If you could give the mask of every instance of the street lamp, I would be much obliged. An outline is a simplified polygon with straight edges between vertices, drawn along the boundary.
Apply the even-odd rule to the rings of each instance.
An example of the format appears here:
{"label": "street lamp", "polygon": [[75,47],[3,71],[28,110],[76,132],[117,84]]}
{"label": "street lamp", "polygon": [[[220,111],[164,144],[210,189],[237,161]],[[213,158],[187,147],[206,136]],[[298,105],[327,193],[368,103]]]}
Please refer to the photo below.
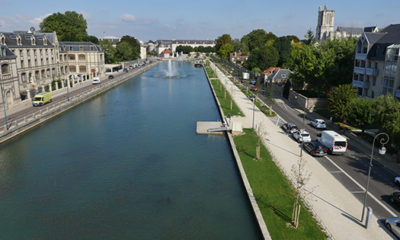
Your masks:
{"label": "street lamp", "polygon": [[367,197],[370,179],[370,176],[372,165],[373,167],[372,163],[374,151],[374,147],[375,141],[379,135],[380,136],[383,135],[381,139],[380,140],[380,144],[381,142],[382,146],[379,150],[379,154],[384,155],[386,152],[386,148],[383,146],[389,142],[389,135],[386,133],[383,132],[376,135],[375,136],[373,140],[372,150],[371,153],[369,165],[368,175],[366,188],[363,203],[363,207],[361,221],[363,223],[366,204]]}
{"label": "street lamp", "polygon": [[253,99],[253,113],[252,126],[253,130],[254,129],[254,125],[255,115],[255,97],[256,99],[255,95],[252,95]]}
{"label": "street lamp", "polygon": [[70,81],[69,76],[66,80],[67,84],[67,93],[68,103],[70,101],[70,97],[69,88]]}

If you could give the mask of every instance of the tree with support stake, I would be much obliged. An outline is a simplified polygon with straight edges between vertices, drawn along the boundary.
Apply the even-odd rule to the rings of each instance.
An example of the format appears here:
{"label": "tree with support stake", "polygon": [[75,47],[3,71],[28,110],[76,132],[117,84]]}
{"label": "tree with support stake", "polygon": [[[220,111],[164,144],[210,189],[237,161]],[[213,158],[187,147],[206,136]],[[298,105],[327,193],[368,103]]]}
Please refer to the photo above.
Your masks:
{"label": "tree with support stake", "polygon": [[300,156],[297,163],[292,167],[292,172],[294,173],[295,179],[295,200],[293,204],[292,217],[292,225],[296,228],[298,228],[299,224],[301,206],[300,201],[300,194],[309,179],[311,174],[305,170],[305,161],[302,156]]}

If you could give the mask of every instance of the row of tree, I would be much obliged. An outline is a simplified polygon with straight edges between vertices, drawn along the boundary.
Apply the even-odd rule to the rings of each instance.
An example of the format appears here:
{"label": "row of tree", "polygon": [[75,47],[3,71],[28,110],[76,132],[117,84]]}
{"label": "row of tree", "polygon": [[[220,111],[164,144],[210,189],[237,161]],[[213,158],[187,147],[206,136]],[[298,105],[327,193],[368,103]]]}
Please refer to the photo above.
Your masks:
{"label": "row of tree", "polygon": [[105,54],[105,63],[116,63],[122,61],[134,60],[140,58],[140,43],[132,36],[123,36],[115,49],[108,40],[99,41],[95,36],[88,35],[87,30],[87,23],[83,15],[73,11],[67,11],[63,13],[58,12],[48,16],[40,23],[41,32],[56,32],[59,41],[81,41],[90,42],[101,45]]}
{"label": "row of tree", "polygon": [[329,96],[329,105],[330,111],[334,118],[338,121],[350,124],[363,130],[367,129],[376,128],[389,134],[392,141],[392,143],[397,143],[400,148],[400,102],[394,99],[392,95],[381,96],[374,98],[361,98],[357,97],[356,90],[351,84],[344,84],[334,89]]}
{"label": "row of tree", "polygon": [[209,47],[199,46],[197,47],[187,46],[180,45],[176,47],[176,52],[180,53],[183,52],[184,54],[188,54],[192,52],[207,53],[211,53],[215,52],[215,47],[207,46]]}

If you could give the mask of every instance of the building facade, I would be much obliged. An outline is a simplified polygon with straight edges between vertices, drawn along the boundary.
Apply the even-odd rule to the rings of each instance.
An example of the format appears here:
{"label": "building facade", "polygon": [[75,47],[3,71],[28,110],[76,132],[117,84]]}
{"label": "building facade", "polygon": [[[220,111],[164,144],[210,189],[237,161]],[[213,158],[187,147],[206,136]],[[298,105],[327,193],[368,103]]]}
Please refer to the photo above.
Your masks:
{"label": "building facade", "polygon": [[155,51],[157,55],[161,55],[164,51],[165,49],[169,49],[172,51],[172,55],[175,55],[177,46],[189,46],[193,47],[193,48],[202,46],[203,47],[214,47],[215,45],[215,41],[211,40],[157,40],[155,43]]}
{"label": "building facade", "polygon": [[328,40],[348,38],[359,38],[363,32],[362,28],[347,27],[343,27],[339,26],[335,31],[334,25],[335,17],[335,10],[328,10],[326,4],[323,10],[320,5],[318,12],[318,19],[315,37],[317,42],[322,42]]}
{"label": "building facade", "polygon": [[1,104],[5,103],[7,107],[11,106],[16,102],[20,102],[19,89],[18,78],[16,62],[16,56],[10,51],[6,45],[0,44],[0,84]]}
{"label": "building facade", "polygon": [[400,24],[393,24],[395,25],[390,25],[380,31],[364,32],[357,42],[355,53],[355,57],[352,83],[355,88],[356,86],[358,96],[374,98],[381,95],[390,94],[400,99],[400,74],[398,70],[400,66],[399,60],[400,38]]}
{"label": "building facade", "polygon": [[[0,32],[0,44],[2,51],[0,59],[0,63],[5,74],[2,73],[0,81],[4,84],[0,85],[4,90],[4,95],[6,99],[7,108],[23,100],[32,98],[34,94],[38,92],[51,90],[53,84],[54,88],[54,82],[68,79],[72,79],[71,75],[82,74],[87,79],[104,74],[104,53],[100,46],[90,43],[67,43],[58,41],[56,33],[39,33],[32,30],[25,32]],[[75,61],[72,60],[72,55],[75,55]],[[76,72],[71,72],[73,68]]]}

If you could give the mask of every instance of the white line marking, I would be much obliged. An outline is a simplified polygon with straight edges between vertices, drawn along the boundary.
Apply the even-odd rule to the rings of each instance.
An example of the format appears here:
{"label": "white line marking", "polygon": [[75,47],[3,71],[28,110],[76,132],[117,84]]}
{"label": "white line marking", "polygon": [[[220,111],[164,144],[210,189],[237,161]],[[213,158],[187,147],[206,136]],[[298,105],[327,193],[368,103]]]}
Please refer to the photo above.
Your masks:
{"label": "white line marking", "polygon": [[365,193],[365,191],[351,191],[352,194],[358,194]]}
{"label": "white line marking", "polygon": [[[347,173],[335,163],[329,157],[325,156],[325,158],[329,160],[332,164],[340,170],[351,180],[359,187],[365,192],[365,188],[354,179]],[[380,201],[373,195],[369,192],[368,191],[368,195],[380,205],[388,212],[393,216],[391,217],[396,217],[397,215],[385,205]]]}

